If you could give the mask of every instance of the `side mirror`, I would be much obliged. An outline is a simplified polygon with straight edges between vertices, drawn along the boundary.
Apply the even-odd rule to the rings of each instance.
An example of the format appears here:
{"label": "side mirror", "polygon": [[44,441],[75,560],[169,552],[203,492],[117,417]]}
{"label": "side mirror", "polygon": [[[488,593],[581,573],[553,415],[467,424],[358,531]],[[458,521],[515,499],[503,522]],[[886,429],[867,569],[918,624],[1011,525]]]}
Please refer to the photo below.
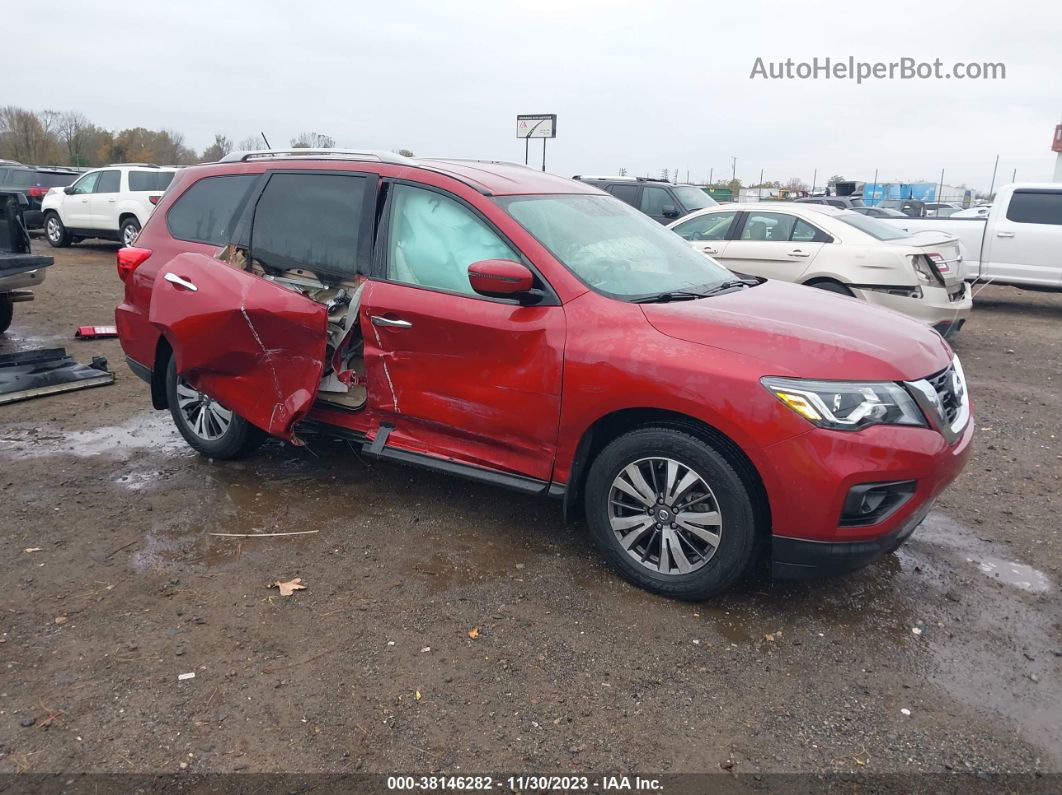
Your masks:
{"label": "side mirror", "polygon": [[63,188],[63,192],[68,195],[72,195],[73,193],[73,187],[71,186],[66,186]]}
{"label": "side mirror", "polygon": [[669,218],[675,218],[679,217],[679,212],[677,208],[673,205],[664,205],[662,208],[662,216]]}
{"label": "side mirror", "polygon": [[511,298],[531,292],[534,278],[531,271],[521,263],[507,260],[484,260],[468,265],[469,282],[476,293],[489,297]]}

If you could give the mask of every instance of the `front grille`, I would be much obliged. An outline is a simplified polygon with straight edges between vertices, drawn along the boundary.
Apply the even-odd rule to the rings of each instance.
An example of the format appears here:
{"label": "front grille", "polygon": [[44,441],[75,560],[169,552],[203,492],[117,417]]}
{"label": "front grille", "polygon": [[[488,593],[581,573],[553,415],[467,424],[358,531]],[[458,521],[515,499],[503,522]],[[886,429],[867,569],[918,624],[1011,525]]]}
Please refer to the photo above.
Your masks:
{"label": "front grille", "polygon": [[935,389],[940,403],[940,408],[946,424],[950,426],[956,421],[961,408],[962,396],[954,393],[955,376],[954,365],[924,379]]}

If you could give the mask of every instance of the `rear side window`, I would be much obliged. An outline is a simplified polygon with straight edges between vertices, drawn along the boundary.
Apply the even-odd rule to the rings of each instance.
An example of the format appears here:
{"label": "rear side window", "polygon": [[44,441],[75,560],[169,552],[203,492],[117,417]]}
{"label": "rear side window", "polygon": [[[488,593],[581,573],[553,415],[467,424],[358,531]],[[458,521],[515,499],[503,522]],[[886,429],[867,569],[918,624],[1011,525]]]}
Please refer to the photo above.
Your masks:
{"label": "rear side window", "polygon": [[308,270],[325,282],[351,276],[357,272],[358,243],[367,179],[361,175],[273,173],[257,204],[252,225],[250,245],[251,257],[267,271],[275,273],[295,269]]}
{"label": "rear side window", "polygon": [[27,187],[36,185],[36,174],[29,170],[11,169],[6,183],[12,187]]}
{"label": "rear side window", "polygon": [[612,185],[609,189],[612,195],[632,206],[638,206],[640,186],[634,185]]}
{"label": "rear side window", "polygon": [[194,184],[181,195],[167,213],[167,226],[172,237],[181,240],[222,246],[229,242],[243,202],[258,175],[229,175],[203,178]]}
{"label": "rear side window", "polygon": [[101,172],[95,190],[96,193],[117,193],[120,189],[120,172],[117,170],[106,170]]}
{"label": "rear side window", "polygon": [[1046,191],[1015,191],[1007,209],[1007,219],[1016,222],[1041,224],[1062,225],[1062,192]]}
{"label": "rear side window", "polygon": [[749,241],[788,241],[792,232],[795,218],[787,214],[750,212],[748,216],[739,239]]}
{"label": "rear side window", "polygon": [[129,191],[150,191],[163,192],[172,180],[173,176],[173,172],[147,171],[132,171],[128,172]]}

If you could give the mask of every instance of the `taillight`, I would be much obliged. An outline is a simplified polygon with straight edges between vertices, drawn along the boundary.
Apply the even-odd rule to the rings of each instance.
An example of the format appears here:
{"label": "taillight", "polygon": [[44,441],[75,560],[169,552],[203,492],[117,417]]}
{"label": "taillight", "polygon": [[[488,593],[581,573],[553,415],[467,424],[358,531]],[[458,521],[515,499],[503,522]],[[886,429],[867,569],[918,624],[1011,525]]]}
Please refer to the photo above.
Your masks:
{"label": "taillight", "polygon": [[126,282],[135,269],[138,267],[151,255],[152,251],[148,249],[133,247],[126,247],[118,250],[117,255],[117,271],[120,278],[123,282]]}
{"label": "taillight", "polygon": [[48,192],[49,188],[34,186],[36,187],[30,187],[27,191],[28,197],[36,199],[43,199]]}
{"label": "taillight", "polygon": [[154,195],[148,197],[149,201],[152,205],[157,205],[161,198],[161,195]]}
{"label": "taillight", "polygon": [[926,256],[936,267],[941,274],[950,273],[950,267],[941,254],[937,253],[927,253]]}

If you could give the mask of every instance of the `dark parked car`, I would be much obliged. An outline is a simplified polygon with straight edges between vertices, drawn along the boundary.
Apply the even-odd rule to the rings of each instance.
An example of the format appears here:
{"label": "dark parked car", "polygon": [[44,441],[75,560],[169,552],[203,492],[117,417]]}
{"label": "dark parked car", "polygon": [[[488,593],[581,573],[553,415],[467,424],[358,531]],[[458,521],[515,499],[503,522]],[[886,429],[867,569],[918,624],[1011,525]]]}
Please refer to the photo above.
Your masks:
{"label": "dark parked car", "polygon": [[879,207],[861,206],[852,208],[855,211],[868,216],[878,218],[905,218],[908,217],[898,210],[884,207]]}
{"label": "dark parked car", "polygon": [[637,177],[598,177],[577,175],[572,178],[604,190],[663,224],[668,224],[692,212],[719,204],[700,187],[694,185],[674,184],[661,180]]}
{"label": "dark parked car", "polygon": [[50,188],[68,186],[79,176],[79,172],[70,169],[41,167],[18,165],[0,165],[0,189],[17,190],[24,193],[28,201],[23,213],[24,222],[29,229],[43,228],[43,215],[40,204]]}
{"label": "dark parked car", "polygon": [[847,196],[812,196],[814,197],[801,198],[794,201],[804,203],[821,204],[834,207],[841,209],[855,209],[863,206],[862,198]]}

